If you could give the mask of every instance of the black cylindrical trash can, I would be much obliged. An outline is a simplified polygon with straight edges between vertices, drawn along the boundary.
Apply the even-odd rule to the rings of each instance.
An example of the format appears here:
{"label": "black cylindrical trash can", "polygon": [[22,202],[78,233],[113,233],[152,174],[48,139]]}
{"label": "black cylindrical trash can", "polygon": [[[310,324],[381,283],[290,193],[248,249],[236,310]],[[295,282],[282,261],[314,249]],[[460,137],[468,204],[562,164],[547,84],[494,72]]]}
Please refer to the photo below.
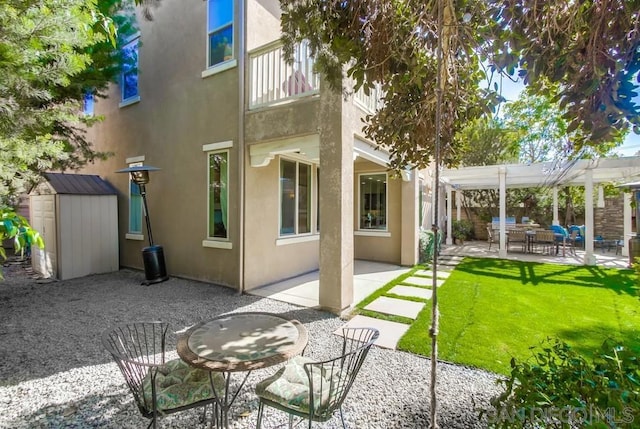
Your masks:
{"label": "black cylindrical trash can", "polygon": [[162,282],[168,280],[163,249],[161,245],[154,245],[152,246],[146,247],[142,250],[143,254],[143,259],[146,281],[142,283],[148,285],[150,284]]}

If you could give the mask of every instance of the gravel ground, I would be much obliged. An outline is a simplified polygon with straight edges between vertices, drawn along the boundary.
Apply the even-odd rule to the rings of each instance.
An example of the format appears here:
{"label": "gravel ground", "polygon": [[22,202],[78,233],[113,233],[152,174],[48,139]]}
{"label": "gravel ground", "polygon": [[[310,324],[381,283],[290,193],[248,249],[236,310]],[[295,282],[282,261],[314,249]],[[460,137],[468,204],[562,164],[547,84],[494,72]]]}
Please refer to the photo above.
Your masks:
{"label": "gravel ground", "polygon": [[[332,314],[253,296],[240,296],[230,289],[210,284],[174,278],[166,282],[147,287],[139,285],[144,273],[130,270],[69,280],[44,283],[37,281],[24,265],[13,263],[4,266],[5,281],[0,282],[0,428],[144,428],[149,422],[140,415],[117,367],[101,344],[100,333],[112,325],[135,320],[164,320],[176,331],[224,313],[244,311],[267,311],[298,319],[308,328],[310,340],[305,355],[318,359],[327,358],[338,353],[341,339],[331,333],[344,323]],[[343,407],[349,428],[428,428],[429,406],[430,360],[415,355],[373,347]],[[442,428],[481,428],[487,425],[479,416],[479,410],[488,407],[489,399],[499,392],[494,374],[443,363],[438,366],[439,423]],[[251,387],[274,371],[274,367],[252,372],[232,407],[232,428],[255,428],[258,402]],[[160,425],[164,428],[183,428],[202,427],[200,411],[190,410],[161,418]],[[285,427],[289,419],[281,412],[266,408],[263,428]],[[341,427],[339,415],[320,427],[329,429]]]}

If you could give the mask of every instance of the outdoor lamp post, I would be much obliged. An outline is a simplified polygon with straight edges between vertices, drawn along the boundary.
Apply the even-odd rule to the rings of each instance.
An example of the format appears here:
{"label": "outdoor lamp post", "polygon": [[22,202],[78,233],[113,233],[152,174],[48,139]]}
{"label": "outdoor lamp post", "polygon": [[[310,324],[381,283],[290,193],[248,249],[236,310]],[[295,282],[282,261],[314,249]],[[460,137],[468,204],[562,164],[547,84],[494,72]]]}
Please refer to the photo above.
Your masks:
{"label": "outdoor lamp post", "polygon": [[166,268],[162,246],[154,244],[146,196],[146,184],[149,183],[149,171],[155,171],[160,170],[160,168],[149,166],[141,165],[139,166],[134,166],[116,171],[118,173],[130,173],[131,180],[138,185],[143,202],[144,217],[149,241],[149,246],[142,249],[144,267],[146,280],[142,284],[147,285],[162,282],[168,280],[169,278],[166,272]]}

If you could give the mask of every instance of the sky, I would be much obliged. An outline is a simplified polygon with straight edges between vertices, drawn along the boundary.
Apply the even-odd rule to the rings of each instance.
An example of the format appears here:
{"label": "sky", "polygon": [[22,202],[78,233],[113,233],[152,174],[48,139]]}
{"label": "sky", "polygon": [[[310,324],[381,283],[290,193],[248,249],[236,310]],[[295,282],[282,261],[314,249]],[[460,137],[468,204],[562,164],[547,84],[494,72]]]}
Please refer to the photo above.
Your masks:
{"label": "sky", "polygon": [[[632,156],[639,152],[640,152],[640,136],[630,131],[625,140],[623,145],[614,151],[620,156]],[[504,78],[502,82],[502,95],[508,100],[512,101],[518,98],[519,94],[524,88],[521,82],[514,82],[506,78]],[[638,97],[638,104],[640,104],[640,97]]]}

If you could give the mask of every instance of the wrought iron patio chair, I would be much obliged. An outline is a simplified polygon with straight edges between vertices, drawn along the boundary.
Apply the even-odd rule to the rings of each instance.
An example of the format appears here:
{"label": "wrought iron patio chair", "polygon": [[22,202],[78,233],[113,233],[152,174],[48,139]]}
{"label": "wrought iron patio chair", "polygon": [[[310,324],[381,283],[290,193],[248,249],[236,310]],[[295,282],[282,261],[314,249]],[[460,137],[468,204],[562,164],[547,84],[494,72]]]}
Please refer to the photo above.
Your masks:
{"label": "wrought iron patio chair", "polygon": [[492,228],[488,227],[487,228],[487,237],[489,245],[489,249],[490,251],[492,244],[497,241],[495,241]]}
{"label": "wrought iron patio chair", "polygon": [[147,427],[156,428],[158,416],[174,413],[196,407],[204,407],[203,419],[206,419],[206,406],[216,401],[210,386],[215,385],[218,392],[222,392],[223,379],[219,373],[214,373],[191,367],[179,359],[165,361],[169,324],[161,322],[134,322],[111,328],[102,334],[102,343],[112,356],[120,369],[142,415],[152,420]]}
{"label": "wrought iron patio chair", "polygon": [[317,362],[305,357],[297,356],[273,375],[257,384],[256,391],[260,401],[256,428],[260,429],[265,405],[284,411],[289,414],[289,428],[293,427],[294,415],[308,420],[310,429],[313,422],[326,422],[339,410],[343,428],[347,428],[342,410],[342,405],[372,345],[379,335],[378,329],[370,328],[344,328],[343,333],[344,340],[341,355],[325,361]]}

